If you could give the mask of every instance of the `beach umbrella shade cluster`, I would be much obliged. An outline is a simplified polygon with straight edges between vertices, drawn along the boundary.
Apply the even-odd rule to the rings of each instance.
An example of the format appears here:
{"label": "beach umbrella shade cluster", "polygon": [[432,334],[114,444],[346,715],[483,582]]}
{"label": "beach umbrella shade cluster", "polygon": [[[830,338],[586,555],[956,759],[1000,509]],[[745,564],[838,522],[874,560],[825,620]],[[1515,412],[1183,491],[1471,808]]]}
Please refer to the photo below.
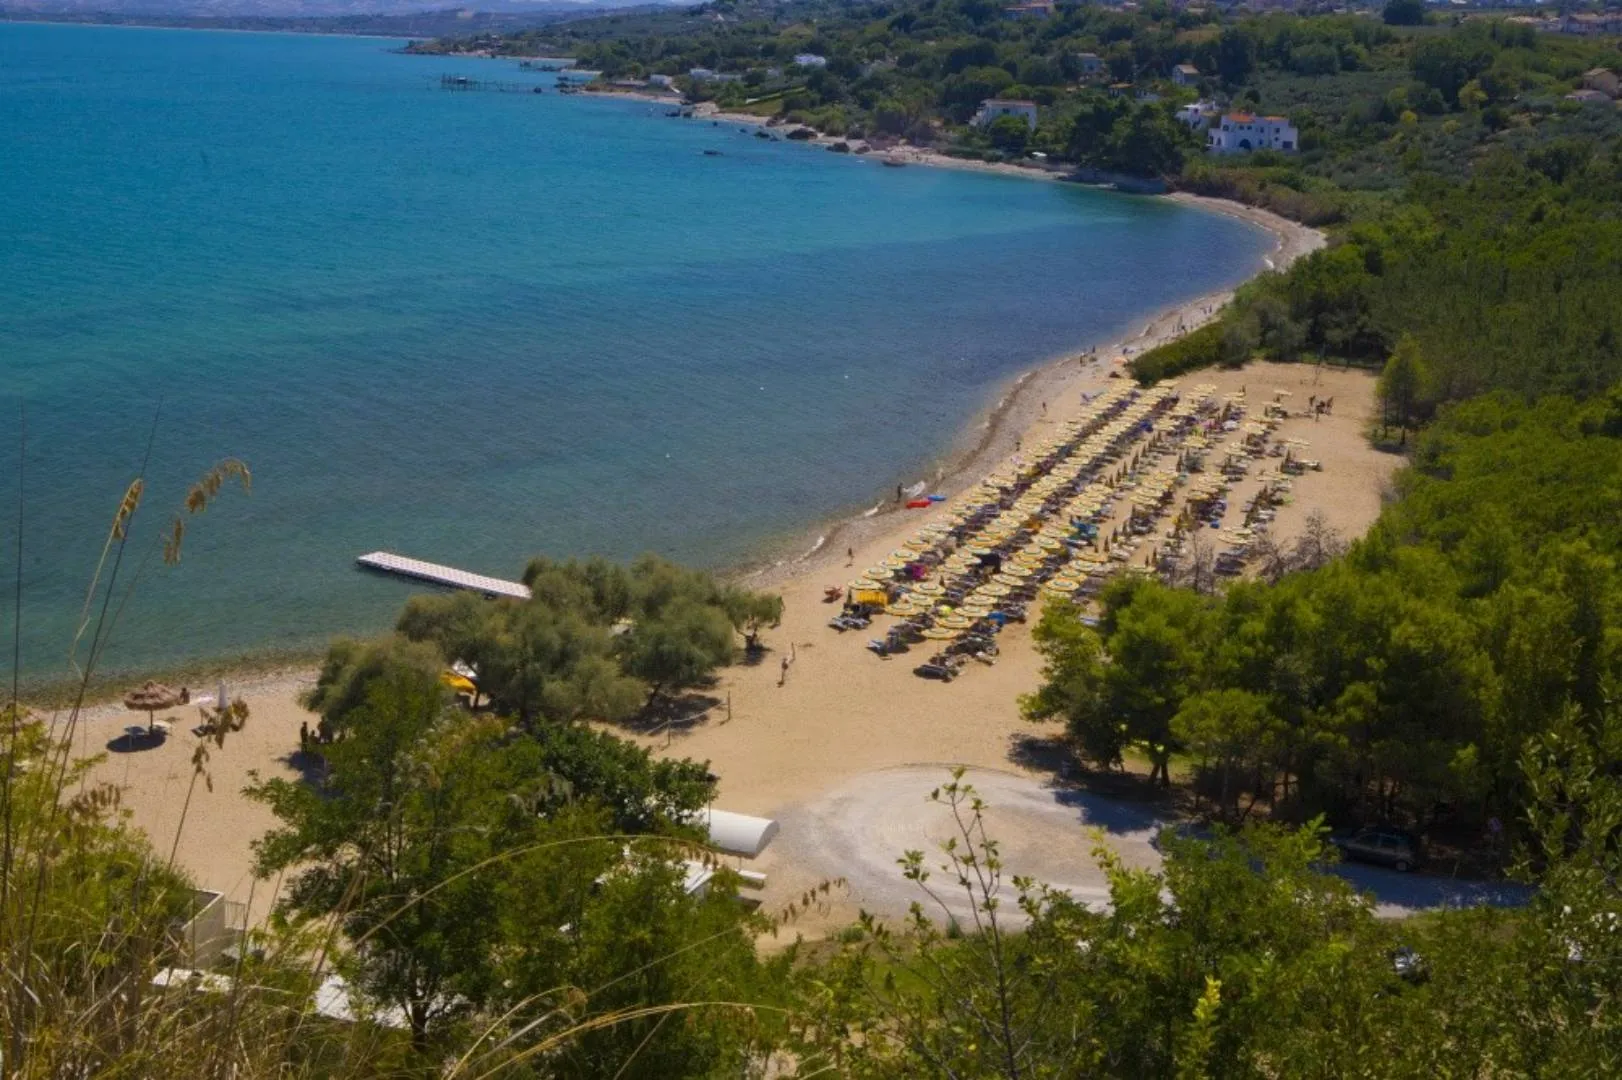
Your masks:
{"label": "beach umbrella shade cluster", "polygon": [[124,705],[132,711],[146,712],[148,716],[148,731],[153,730],[156,712],[173,708],[185,703],[185,698],[181,693],[166,685],[149,680],[141,687],[131,691],[124,698]]}
{"label": "beach umbrella shade cluster", "polygon": [[[1126,565],[1138,539],[1182,494],[1195,507],[1228,491],[1227,477],[1197,475],[1199,456],[1219,440],[1230,457],[1245,461],[1261,454],[1276,425],[1274,419],[1248,417],[1243,392],[1217,397],[1214,383],[1181,390],[1173,382],[1141,391],[1123,386],[1089,400],[1086,415],[1060,422],[1052,436],[1034,442],[946,511],[941,519],[923,527],[853,585],[899,589],[902,595],[883,607],[890,616],[923,618],[926,639],[951,641],[993,613],[1006,597],[1040,586],[1043,596],[1066,600],[1088,595],[1087,578],[1116,572],[1149,573],[1152,568]],[[1107,530],[1103,520],[1125,502],[1131,530]],[[931,580],[899,582],[900,571],[921,562],[929,566]],[[1221,538],[1242,550],[1255,535],[1243,529],[1228,529]],[[996,555],[988,581],[981,557]]]}

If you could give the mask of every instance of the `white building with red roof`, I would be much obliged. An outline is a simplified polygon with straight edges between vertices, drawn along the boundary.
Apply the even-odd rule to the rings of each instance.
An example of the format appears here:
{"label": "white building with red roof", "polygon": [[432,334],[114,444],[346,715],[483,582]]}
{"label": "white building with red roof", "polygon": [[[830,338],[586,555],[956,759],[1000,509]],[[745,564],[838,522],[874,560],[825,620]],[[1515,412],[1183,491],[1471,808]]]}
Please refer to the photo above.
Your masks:
{"label": "white building with red roof", "polygon": [[1207,148],[1214,153],[1241,153],[1265,149],[1293,152],[1299,149],[1299,135],[1295,126],[1282,116],[1259,116],[1248,113],[1223,114],[1218,123],[1210,127],[1207,138]]}

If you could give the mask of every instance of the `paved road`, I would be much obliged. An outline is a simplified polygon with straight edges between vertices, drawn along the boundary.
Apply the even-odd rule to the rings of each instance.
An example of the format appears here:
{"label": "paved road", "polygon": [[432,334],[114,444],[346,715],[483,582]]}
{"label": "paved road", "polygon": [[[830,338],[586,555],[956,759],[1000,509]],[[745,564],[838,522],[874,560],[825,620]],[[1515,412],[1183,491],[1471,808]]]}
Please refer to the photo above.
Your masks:
{"label": "paved road", "polygon": [[[864,773],[812,802],[780,811],[782,829],[773,847],[774,858],[820,876],[846,878],[851,901],[890,919],[903,917],[914,900],[926,900],[920,890],[902,877],[896,861],[905,850],[924,850],[937,892],[958,922],[972,923],[972,901],[941,872],[939,844],[957,832],[949,811],[927,799],[931,790],[950,780],[947,766],[917,765]],[[1108,884],[1091,853],[1094,828],[1129,867],[1157,868],[1162,859],[1153,842],[1159,830],[1173,822],[1150,808],[1077,791],[1057,789],[1020,774],[973,768],[966,777],[986,804],[986,832],[998,841],[1005,866],[1004,908],[1013,908],[1013,875],[1029,875],[1094,906],[1108,902]],[[1422,874],[1404,874],[1353,864],[1331,868],[1376,899],[1376,913],[1391,918],[1439,907],[1523,903],[1530,893],[1525,887],[1459,881]]]}

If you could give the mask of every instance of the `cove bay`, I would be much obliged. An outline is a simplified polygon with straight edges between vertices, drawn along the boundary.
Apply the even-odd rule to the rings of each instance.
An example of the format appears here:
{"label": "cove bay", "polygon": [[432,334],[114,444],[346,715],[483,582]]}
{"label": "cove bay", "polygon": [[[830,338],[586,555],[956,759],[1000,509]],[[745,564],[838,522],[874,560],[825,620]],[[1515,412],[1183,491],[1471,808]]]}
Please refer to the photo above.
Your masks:
{"label": "cove bay", "polygon": [[[355,556],[380,548],[512,578],[530,555],[631,557],[646,550],[705,567],[735,567],[932,473],[966,428],[1022,370],[1120,334],[1172,303],[1232,285],[1262,268],[1270,238],[1243,222],[1146,197],[940,169],[891,169],[817,148],[755,139],[733,126],[671,120],[657,104],[545,93],[446,93],[442,75],[552,82],[497,61],[398,55],[401,42],[378,39],[6,24],[0,28],[0,430],[9,436],[0,483],[4,543],[14,543],[18,404],[26,406],[24,667],[31,678],[59,678],[113,513],[151,442],[150,481],[122,581],[138,583],[102,667],[110,671],[314,648],[335,634],[384,628],[409,587],[355,571]],[[190,481],[226,455],[248,462],[256,482],[191,522],[183,561],[172,569],[151,553]]]}

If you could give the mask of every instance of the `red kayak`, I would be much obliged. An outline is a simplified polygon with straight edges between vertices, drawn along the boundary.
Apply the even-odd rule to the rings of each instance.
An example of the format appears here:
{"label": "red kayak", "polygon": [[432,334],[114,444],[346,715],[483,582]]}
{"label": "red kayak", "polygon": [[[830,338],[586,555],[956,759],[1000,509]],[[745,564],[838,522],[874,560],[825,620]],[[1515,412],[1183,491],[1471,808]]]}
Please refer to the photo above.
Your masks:
{"label": "red kayak", "polygon": [[929,499],[925,498],[909,500],[905,505],[910,509],[927,508],[933,505]]}

